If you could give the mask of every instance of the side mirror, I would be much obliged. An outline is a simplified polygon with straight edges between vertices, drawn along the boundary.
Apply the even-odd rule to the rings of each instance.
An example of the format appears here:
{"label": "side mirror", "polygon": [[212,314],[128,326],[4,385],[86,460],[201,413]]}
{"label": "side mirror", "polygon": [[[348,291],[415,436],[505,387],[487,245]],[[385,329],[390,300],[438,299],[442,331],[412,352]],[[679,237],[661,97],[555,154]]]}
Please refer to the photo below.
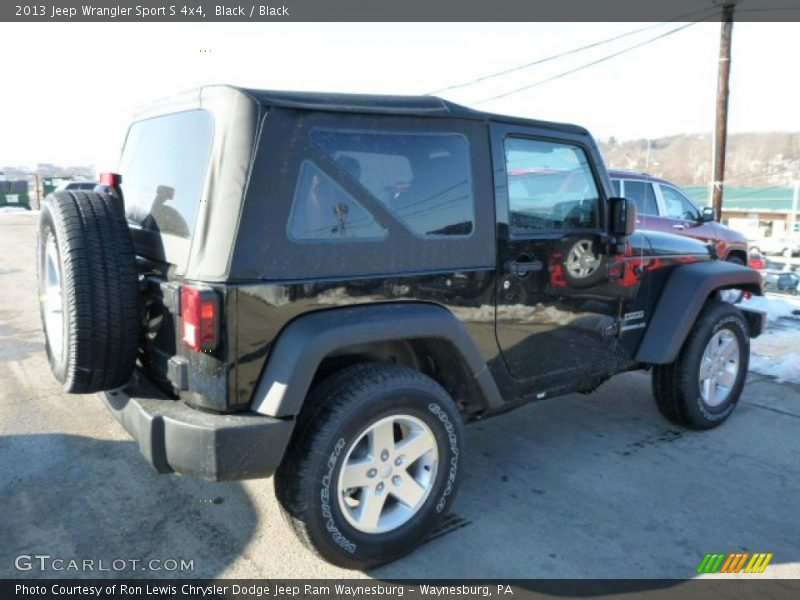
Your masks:
{"label": "side mirror", "polygon": [[716,212],[714,208],[715,207],[707,206],[703,208],[700,217],[700,222],[710,222],[716,220]]}
{"label": "side mirror", "polygon": [[619,197],[609,198],[610,212],[610,234],[617,236],[626,237],[632,234],[636,228],[637,212],[637,207],[635,203],[624,198]]}

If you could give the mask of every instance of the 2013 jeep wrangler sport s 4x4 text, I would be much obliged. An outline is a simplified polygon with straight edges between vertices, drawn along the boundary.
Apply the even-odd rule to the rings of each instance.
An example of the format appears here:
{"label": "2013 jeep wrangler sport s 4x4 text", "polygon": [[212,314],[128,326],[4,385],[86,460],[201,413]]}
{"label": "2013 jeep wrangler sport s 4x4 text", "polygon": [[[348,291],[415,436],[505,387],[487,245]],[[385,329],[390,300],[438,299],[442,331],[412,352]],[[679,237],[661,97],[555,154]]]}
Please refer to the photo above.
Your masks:
{"label": "2013 jeep wrangler sport s 4x4 text", "polygon": [[764,315],[721,301],[720,291],[733,288],[761,295],[758,272],[715,259],[713,249],[686,237],[635,230],[635,204],[613,196],[613,188],[592,137],[583,128],[476,112],[433,97],[396,97],[274,92],[211,85],[155,104],[139,114],[128,131],[119,172],[103,176],[112,193],[68,191],[51,194],[42,205],[38,242],[38,282],[47,353],[54,374],[68,393],[102,392],[109,409],[138,442],[141,452],[159,471],[225,481],[273,476],[277,496],[292,526],[306,545],[333,564],[361,568],[389,561],[413,549],[448,511],[463,473],[463,423],[513,408],[531,400],[593,389],[615,373],[650,368],[656,404],[667,420],[696,429],[714,428],[731,414],[741,393],[748,365],[749,339],[763,331]]}

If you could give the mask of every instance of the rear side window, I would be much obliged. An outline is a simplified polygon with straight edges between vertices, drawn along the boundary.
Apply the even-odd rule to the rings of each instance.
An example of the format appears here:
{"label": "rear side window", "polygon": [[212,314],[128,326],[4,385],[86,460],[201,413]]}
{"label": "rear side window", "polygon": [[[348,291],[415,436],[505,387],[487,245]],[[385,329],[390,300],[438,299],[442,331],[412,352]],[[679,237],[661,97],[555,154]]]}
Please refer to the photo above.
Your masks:
{"label": "rear side window", "polygon": [[624,191],[625,197],[632,200],[637,204],[638,214],[658,216],[658,210],[655,195],[652,184],[648,182],[631,180],[625,180]]}
{"label": "rear side window", "polygon": [[153,118],[134,123],[129,130],[120,165],[123,181],[122,185],[128,220],[146,230],[188,238],[192,235],[197,217],[213,138],[213,124],[211,114],[203,110],[193,110]]}
{"label": "rear side window", "polygon": [[313,143],[334,162],[340,171],[367,190],[402,223],[415,234],[423,236],[462,236],[471,234],[474,226],[474,213],[469,146],[465,137],[458,134],[416,134],[385,132],[357,132],[317,129],[310,132]]}

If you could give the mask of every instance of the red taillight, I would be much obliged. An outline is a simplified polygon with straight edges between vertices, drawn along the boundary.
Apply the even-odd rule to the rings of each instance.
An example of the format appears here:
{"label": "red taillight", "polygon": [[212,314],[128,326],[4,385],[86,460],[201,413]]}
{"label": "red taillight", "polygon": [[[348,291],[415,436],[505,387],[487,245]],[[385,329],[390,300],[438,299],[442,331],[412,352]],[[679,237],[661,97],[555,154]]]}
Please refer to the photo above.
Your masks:
{"label": "red taillight", "polygon": [[119,186],[122,182],[122,175],[115,173],[105,172],[100,174],[99,180],[101,184],[106,185],[113,187]]}
{"label": "red taillight", "polygon": [[219,302],[217,293],[210,289],[206,289],[189,286],[182,286],[181,294],[182,341],[189,348],[196,351],[209,351],[215,349],[219,340]]}

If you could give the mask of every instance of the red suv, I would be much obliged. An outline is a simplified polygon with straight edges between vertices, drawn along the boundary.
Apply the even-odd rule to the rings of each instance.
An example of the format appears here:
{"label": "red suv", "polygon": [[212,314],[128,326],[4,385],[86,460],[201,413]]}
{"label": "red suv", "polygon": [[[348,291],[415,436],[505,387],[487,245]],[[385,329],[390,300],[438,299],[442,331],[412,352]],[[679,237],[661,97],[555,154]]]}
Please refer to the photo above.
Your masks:
{"label": "red suv", "polygon": [[687,196],[679,187],[669,182],[646,174],[629,171],[610,169],[609,173],[617,195],[628,198],[636,203],[638,210],[637,228],[686,235],[705,242],[714,241],[719,259],[746,265],[748,261],[747,239],[744,235],[714,221],[713,209],[707,207],[701,210]]}

